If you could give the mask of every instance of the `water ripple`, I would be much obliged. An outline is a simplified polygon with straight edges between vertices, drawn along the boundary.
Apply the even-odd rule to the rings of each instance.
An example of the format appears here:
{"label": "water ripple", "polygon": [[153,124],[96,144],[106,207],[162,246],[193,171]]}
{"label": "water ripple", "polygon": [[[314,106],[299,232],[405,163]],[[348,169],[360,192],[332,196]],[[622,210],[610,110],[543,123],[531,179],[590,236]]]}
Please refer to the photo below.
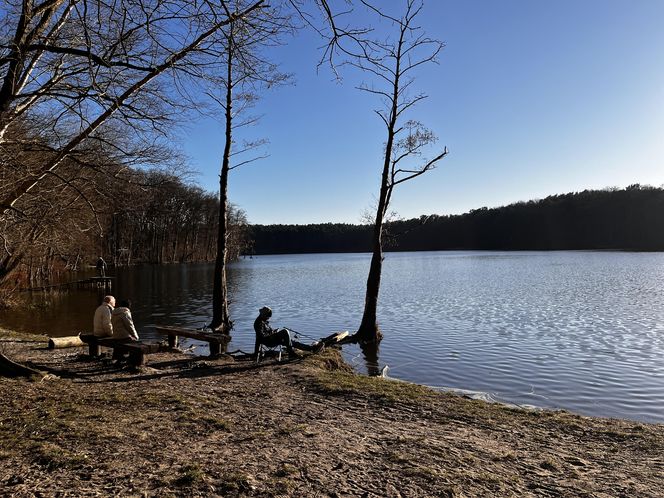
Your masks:
{"label": "water ripple", "polygon": [[[379,365],[390,365],[390,376],[515,404],[569,409],[585,414],[664,422],[664,253],[563,252],[432,252],[386,254],[379,305],[379,321],[385,337],[380,347]],[[236,322],[231,349],[253,349],[253,321],[260,307],[267,304],[274,309],[273,326],[288,326],[305,334],[302,339],[321,337],[338,330],[354,330],[360,322],[369,254],[330,254],[326,255],[268,256],[233,263],[228,273],[231,315]],[[118,297],[132,297],[134,317],[142,337],[153,338],[153,324],[177,324],[199,328],[211,319],[212,265],[148,266],[118,271],[114,292]],[[55,303],[37,316],[0,316],[2,323],[19,328],[21,323],[62,336],[90,328],[97,297],[93,293],[80,292],[51,298]],[[346,348],[344,356],[360,370],[368,369],[362,354],[354,348]],[[206,352],[200,344],[196,353]]]}

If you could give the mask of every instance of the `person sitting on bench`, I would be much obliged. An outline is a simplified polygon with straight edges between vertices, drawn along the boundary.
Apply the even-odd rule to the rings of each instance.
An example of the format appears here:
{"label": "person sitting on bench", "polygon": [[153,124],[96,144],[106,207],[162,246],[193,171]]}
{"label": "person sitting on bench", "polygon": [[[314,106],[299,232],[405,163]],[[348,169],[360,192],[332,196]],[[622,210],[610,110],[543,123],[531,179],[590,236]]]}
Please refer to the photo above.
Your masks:
{"label": "person sitting on bench", "polygon": [[95,310],[93,324],[93,335],[98,338],[107,337],[111,337],[113,334],[112,319],[112,314],[115,304],[115,299],[112,295],[108,295],[103,298],[103,301],[99,307]]}
{"label": "person sitting on bench", "polygon": [[[131,342],[138,341],[139,337],[134,325],[130,310],[131,302],[128,300],[121,300],[112,313],[113,338],[119,342]],[[119,362],[125,359],[125,354],[118,349],[114,349],[113,355],[113,359]]]}
{"label": "person sitting on bench", "polygon": [[122,300],[112,313],[112,317],[113,339],[127,339],[133,341],[138,341],[139,337],[134,325],[130,309],[131,303],[129,300]]}

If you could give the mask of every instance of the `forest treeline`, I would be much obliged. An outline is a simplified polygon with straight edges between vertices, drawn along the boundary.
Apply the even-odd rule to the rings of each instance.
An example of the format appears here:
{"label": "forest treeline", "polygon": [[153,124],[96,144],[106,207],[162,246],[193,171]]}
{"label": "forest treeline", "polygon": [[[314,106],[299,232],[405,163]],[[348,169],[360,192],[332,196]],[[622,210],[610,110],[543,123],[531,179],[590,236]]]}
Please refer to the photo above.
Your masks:
{"label": "forest treeline", "polygon": [[[15,288],[53,282],[61,272],[80,269],[94,264],[100,254],[109,264],[162,263],[209,261],[215,260],[219,217],[219,200],[217,194],[208,192],[188,181],[186,171],[174,163],[171,168],[153,169],[131,167],[118,161],[102,147],[97,146],[63,162],[59,174],[45,179],[31,193],[30,202],[22,205],[20,215],[9,218],[0,231],[0,240],[16,240],[21,241],[5,259],[16,264],[7,266],[12,273],[9,286]],[[21,138],[4,147],[0,162],[0,179],[8,183],[22,174],[19,165],[42,162],[51,152],[41,138],[26,131]],[[230,226],[228,260],[236,259],[245,248],[247,220],[243,210],[232,207],[229,216]],[[87,167],[83,170],[76,163],[85,159]]]}
{"label": "forest treeline", "polygon": [[[548,196],[544,199],[517,203],[502,207],[476,209],[461,215],[442,216],[433,215],[387,223],[386,249],[396,251],[443,250],[567,250],[600,249],[656,251],[664,249],[664,189],[636,184],[623,189],[587,190],[582,192]],[[252,225],[250,231],[254,254],[266,254],[340,252],[366,252],[370,250],[371,226],[327,223],[306,225]]]}

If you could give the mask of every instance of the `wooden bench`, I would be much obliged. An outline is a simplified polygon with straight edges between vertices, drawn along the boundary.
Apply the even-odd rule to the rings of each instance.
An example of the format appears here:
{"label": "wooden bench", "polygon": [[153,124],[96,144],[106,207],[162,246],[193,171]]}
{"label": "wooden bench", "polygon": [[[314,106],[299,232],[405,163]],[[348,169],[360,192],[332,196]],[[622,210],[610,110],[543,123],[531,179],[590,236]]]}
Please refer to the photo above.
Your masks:
{"label": "wooden bench", "polygon": [[169,348],[175,348],[178,344],[178,337],[185,337],[209,343],[210,352],[210,356],[217,356],[221,354],[222,348],[225,352],[227,344],[230,340],[230,336],[226,334],[216,333],[171,326],[156,326],[154,330],[159,334],[168,336],[168,344]]}
{"label": "wooden bench", "polygon": [[101,346],[111,348],[120,353],[129,353],[129,363],[134,366],[143,366],[146,362],[145,355],[163,351],[164,347],[160,344],[156,343],[147,343],[140,341],[128,341],[121,339],[114,339],[111,337],[98,338],[93,335],[80,335],[81,340],[88,345],[90,357],[99,357]]}

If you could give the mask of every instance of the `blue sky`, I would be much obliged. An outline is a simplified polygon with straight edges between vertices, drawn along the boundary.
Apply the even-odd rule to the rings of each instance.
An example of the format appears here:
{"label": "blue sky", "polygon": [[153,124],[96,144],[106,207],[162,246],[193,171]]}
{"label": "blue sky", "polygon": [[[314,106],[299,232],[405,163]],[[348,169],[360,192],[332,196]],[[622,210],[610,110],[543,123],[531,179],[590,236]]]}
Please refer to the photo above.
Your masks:
{"label": "blue sky", "polygon": [[[664,0],[561,0],[553,2],[526,0],[427,0],[421,22],[428,35],[447,43],[438,63],[417,73],[416,89],[430,96],[409,115],[437,133],[440,146],[447,146],[451,152],[434,171],[398,187],[391,206],[405,219],[423,214],[451,214],[589,188],[622,187],[635,183],[664,185],[664,13]],[[275,53],[282,71],[294,73],[296,84],[269,91],[254,110],[263,116],[258,125],[242,131],[244,138],[269,138],[268,158],[233,171],[229,186],[231,200],[245,210],[251,223],[360,222],[362,214],[373,205],[378,188],[385,129],[373,112],[379,102],[354,88],[359,82],[357,75],[347,74],[340,84],[326,68],[316,71],[320,42],[312,33],[302,32]],[[217,122],[202,118],[189,125],[181,140],[201,186],[215,192],[224,136]]]}

